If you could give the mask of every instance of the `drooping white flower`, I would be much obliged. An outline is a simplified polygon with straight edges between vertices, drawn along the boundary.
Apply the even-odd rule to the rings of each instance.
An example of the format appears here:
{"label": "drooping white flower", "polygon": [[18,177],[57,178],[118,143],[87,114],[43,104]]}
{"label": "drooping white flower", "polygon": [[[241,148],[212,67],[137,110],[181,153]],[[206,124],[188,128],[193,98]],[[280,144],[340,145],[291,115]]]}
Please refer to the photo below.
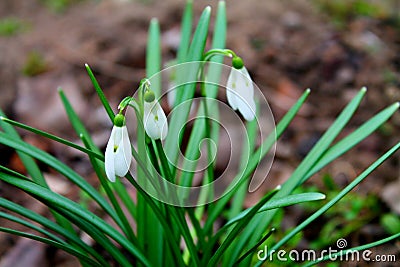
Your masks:
{"label": "drooping white flower", "polygon": [[256,107],[254,99],[254,88],[252,80],[247,70],[244,66],[242,60],[238,57],[234,57],[232,61],[233,66],[231,70],[230,74],[228,78],[226,91],[227,99],[229,104],[234,110],[238,110],[247,121],[250,121],[254,119],[256,110]]}
{"label": "drooping white flower", "polygon": [[153,91],[147,90],[144,96],[144,116],[143,121],[145,130],[148,136],[154,140],[160,139],[163,140],[166,138],[168,131],[168,124],[166,116],[161,106],[155,98]]}
{"label": "drooping white flower", "polygon": [[129,139],[127,128],[125,124],[125,117],[121,114],[115,115],[114,124],[110,137],[106,147],[105,156],[105,169],[107,178],[112,182],[115,182],[116,176],[123,177],[128,173],[132,158],[131,145]]}

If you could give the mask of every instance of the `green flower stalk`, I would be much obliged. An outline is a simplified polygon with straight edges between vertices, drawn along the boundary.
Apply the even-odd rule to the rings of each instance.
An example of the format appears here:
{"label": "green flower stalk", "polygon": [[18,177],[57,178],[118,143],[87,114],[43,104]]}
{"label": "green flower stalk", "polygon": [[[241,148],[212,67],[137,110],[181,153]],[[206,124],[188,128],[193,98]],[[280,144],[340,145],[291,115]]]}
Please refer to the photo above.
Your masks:
{"label": "green flower stalk", "polygon": [[131,145],[125,121],[125,116],[121,114],[117,114],[114,119],[114,125],[106,148],[105,155],[105,169],[107,177],[111,182],[115,182],[116,176],[123,177],[127,174],[131,163],[132,157]]}

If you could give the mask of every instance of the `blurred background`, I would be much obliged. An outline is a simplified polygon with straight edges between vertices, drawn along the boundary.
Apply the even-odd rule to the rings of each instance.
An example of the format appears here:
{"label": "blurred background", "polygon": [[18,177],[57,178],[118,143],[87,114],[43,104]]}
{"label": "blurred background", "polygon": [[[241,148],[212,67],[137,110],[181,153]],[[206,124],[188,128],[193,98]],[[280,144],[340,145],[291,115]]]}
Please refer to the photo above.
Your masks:
{"label": "blurred background", "polygon": [[[381,109],[400,99],[400,0],[377,1],[345,0],[281,1],[233,0],[227,2],[228,29],[227,46],[243,58],[249,72],[268,100],[277,122],[307,87],[313,89],[309,99],[278,144],[274,163],[268,179],[268,184],[248,197],[247,206],[255,202],[266,190],[284,182],[345,105],[363,85],[368,87],[368,94],[344,133],[349,133]],[[185,4],[184,0],[28,0],[0,0],[0,108],[11,118],[79,143],[68,121],[58,95],[57,88],[61,86],[100,147],[105,148],[111,125],[99,102],[84,68],[84,62],[90,65],[113,107],[117,106],[122,97],[132,94],[145,74],[145,54],[148,24],[153,17],[157,17],[161,25],[163,65],[174,58],[179,42],[181,15]],[[297,248],[327,247],[339,238],[346,238],[352,247],[383,238],[390,233],[400,231],[400,156],[398,152],[337,205],[289,245]],[[366,140],[312,178],[301,191],[320,191],[330,196],[334,195],[387,149],[400,140],[400,114],[396,113],[392,119]],[[33,242],[0,233],[0,266],[76,266],[77,262],[72,257]],[[21,130],[24,140],[58,157],[96,185],[97,179],[86,159],[82,154]],[[287,209],[275,239],[304,219],[322,203],[295,206]],[[45,208],[13,188],[0,183],[0,196],[16,201],[42,214],[47,212]],[[76,200],[80,193],[54,171],[43,166],[52,189]],[[23,167],[14,151],[0,145],[0,163],[23,173]],[[399,243],[393,242],[375,249],[375,253],[396,254],[400,260]],[[216,8],[217,1],[195,0],[194,5],[195,22],[206,5]],[[1,226],[22,228],[1,219]]]}

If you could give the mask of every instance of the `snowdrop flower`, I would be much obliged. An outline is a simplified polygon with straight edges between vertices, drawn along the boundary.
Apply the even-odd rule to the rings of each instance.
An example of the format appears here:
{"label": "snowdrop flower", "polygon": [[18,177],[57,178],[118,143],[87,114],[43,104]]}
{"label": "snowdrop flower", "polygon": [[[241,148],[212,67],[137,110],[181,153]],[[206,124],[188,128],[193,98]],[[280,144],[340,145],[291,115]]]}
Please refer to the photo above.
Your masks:
{"label": "snowdrop flower", "polygon": [[252,121],[255,116],[256,107],[254,99],[254,90],[253,83],[249,74],[246,68],[244,67],[242,59],[236,56],[232,60],[232,65],[233,67],[228,78],[226,94],[229,105],[235,110],[238,110],[247,121]]}
{"label": "snowdrop flower", "polygon": [[147,90],[144,95],[144,117],[143,121],[145,130],[148,136],[154,140],[160,139],[164,140],[167,135],[168,129],[168,124],[166,116],[163,110],[158,102],[155,98],[154,92]]}
{"label": "snowdrop flower", "polygon": [[127,174],[132,160],[131,145],[129,139],[127,128],[125,122],[125,116],[121,114],[117,114],[114,119],[114,124],[109,141],[108,141],[105,153],[105,169],[107,178],[112,182],[115,182],[116,176],[123,177]]}

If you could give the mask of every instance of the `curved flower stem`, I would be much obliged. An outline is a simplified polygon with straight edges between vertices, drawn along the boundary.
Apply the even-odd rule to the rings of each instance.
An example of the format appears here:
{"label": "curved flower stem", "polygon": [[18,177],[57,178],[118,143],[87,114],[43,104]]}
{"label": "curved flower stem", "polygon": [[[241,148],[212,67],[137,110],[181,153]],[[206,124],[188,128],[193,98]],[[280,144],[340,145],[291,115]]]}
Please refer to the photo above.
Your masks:
{"label": "curved flower stem", "polygon": [[237,57],[236,53],[233,51],[229,49],[210,49],[210,50],[206,52],[203,56],[202,60],[205,61],[212,59],[210,58],[216,55],[221,55],[231,57]]}

